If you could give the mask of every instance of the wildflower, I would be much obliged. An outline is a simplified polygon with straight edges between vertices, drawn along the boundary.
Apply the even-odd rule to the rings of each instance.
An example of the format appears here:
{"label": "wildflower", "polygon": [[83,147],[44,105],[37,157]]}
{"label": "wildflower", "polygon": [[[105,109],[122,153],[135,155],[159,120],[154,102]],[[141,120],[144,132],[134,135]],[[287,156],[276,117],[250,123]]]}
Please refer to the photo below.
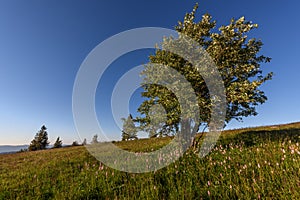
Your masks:
{"label": "wildflower", "polygon": [[258,168],[260,168],[260,164],[258,162]]}
{"label": "wildflower", "polygon": [[232,185],[230,185],[230,189],[232,189]]}
{"label": "wildflower", "polygon": [[209,180],[207,184],[209,187],[211,184]]}
{"label": "wildflower", "polygon": [[210,196],[210,191],[208,190],[207,194],[208,192],[208,196]]}

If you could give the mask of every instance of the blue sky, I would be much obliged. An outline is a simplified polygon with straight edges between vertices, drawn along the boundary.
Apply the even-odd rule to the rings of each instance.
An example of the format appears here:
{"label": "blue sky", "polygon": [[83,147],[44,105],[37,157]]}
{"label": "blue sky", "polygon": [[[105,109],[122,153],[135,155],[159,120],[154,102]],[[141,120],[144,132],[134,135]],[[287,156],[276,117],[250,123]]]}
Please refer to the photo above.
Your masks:
{"label": "blue sky", "polygon": [[[149,1],[138,0],[104,1],[98,0],[82,1],[52,1],[28,0],[24,1],[4,0],[0,2],[0,144],[29,144],[35,134],[43,124],[47,125],[51,143],[58,136],[62,137],[64,143],[70,143],[75,140],[79,140],[73,120],[72,111],[72,90],[76,74],[82,62],[91,50],[110,36],[129,29],[141,27],[161,27],[173,29],[178,20],[182,20],[185,13],[191,11],[196,1],[155,0]],[[272,57],[272,63],[263,66],[264,71],[274,71],[274,78],[262,87],[269,99],[266,103],[258,107],[259,116],[245,118],[243,123],[231,122],[228,127],[233,128],[283,123],[300,121],[298,104],[300,97],[299,92],[300,80],[298,75],[300,71],[298,59],[300,53],[298,49],[300,42],[300,24],[299,1],[261,0],[242,1],[234,0],[199,0],[198,19],[206,12],[210,13],[217,22],[218,26],[228,23],[231,17],[237,18],[244,16],[249,20],[259,24],[259,28],[252,33],[254,37],[261,38],[264,44],[262,54]],[[132,67],[147,62],[147,57],[152,50],[144,50],[131,53],[121,57],[112,64],[111,69],[107,73],[107,90],[112,87],[112,82]],[[99,102],[108,100],[109,95],[103,94],[97,94],[97,114],[107,116],[107,128],[112,138],[118,139],[120,132],[113,127],[113,122],[109,121],[109,108]],[[138,106],[133,103],[140,102],[133,97],[131,108],[133,110]]]}

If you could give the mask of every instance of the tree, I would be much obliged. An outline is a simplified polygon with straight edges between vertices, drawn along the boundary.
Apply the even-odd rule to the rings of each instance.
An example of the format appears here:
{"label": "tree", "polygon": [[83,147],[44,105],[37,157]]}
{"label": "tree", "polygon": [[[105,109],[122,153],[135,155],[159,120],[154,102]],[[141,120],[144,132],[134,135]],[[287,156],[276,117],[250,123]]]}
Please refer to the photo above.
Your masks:
{"label": "tree", "polygon": [[34,139],[32,140],[30,145],[28,149],[30,151],[32,151],[46,149],[47,146],[49,145],[48,138],[47,128],[43,125],[41,128],[41,130],[37,133],[36,134]]}
{"label": "tree", "polygon": [[[265,75],[262,74],[261,64],[270,62],[270,58],[258,54],[263,44],[260,40],[253,38],[249,39],[247,35],[250,31],[258,27],[258,25],[248,21],[243,17],[236,20],[232,18],[228,25],[222,26],[215,32],[216,23],[209,14],[203,15],[201,21],[195,22],[195,16],[198,6],[197,3],[192,12],[185,15],[183,22],[179,22],[175,29],[179,33],[187,36],[195,41],[207,52],[214,62],[222,78],[224,84],[226,97],[226,109],[225,126],[230,120],[234,119],[241,121],[243,117],[257,115],[256,106],[265,102],[267,98],[264,93],[259,87],[266,81],[272,79],[272,72]],[[211,113],[213,104],[208,88],[203,78],[191,63],[178,55],[166,50],[157,48],[155,54],[149,57],[150,62],[146,64],[144,69],[141,74],[145,77],[142,86],[144,90],[142,96],[147,98],[138,109],[142,116],[136,119],[140,124],[141,128],[146,129],[151,123],[150,108],[155,105],[162,105],[166,111],[166,117],[165,124],[162,129],[168,132],[176,132],[180,129],[193,129],[192,134],[196,133],[200,127],[207,127],[210,122]],[[188,118],[182,120],[180,125],[180,105],[174,93],[167,88],[158,84],[148,84],[147,80],[151,77],[160,76],[153,67],[153,64],[159,64],[170,67],[180,73],[191,85],[196,95],[199,109],[199,123],[196,124]],[[164,38],[162,46],[170,46],[176,42],[180,43],[180,35],[178,39],[168,38]]]}
{"label": "tree", "polygon": [[83,147],[85,145],[87,145],[87,141],[85,137],[82,143]]}
{"label": "tree", "polygon": [[135,126],[132,115],[130,114],[127,119],[123,118],[122,117],[123,125],[122,136],[122,140],[138,139],[137,136],[137,128]]}
{"label": "tree", "polygon": [[97,144],[98,142],[98,135],[96,135],[98,134],[94,135],[92,139],[91,144]]}
{"label": "tree", "polygon": [[70,146],[80,146],[77,141],[73,141],[72,145]]}
{"label": "tree", "polygon": [[61,148],[62,146],[62,139],[61,141],[59,136],[54,144],[53,148]]}

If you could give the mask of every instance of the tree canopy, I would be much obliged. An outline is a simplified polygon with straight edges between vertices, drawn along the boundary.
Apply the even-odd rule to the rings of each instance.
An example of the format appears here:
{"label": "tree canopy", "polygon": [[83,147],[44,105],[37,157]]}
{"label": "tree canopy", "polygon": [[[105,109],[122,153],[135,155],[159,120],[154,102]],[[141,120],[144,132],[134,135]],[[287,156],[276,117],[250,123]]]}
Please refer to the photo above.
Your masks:
{"label": "tree canopy", "polygon": [[122,136],[122,140],[138,139],[137,138],[137,131],[138,131],[136,127],[135,126],[132,115],[131,114],[126,118],[128,119],[122,118],[123,124]]}
{"label": "tree canopy", "polygon": [[[246,20],[244,16],[238,19],[231,19],[228,25],[224,25],[216,30],[216,21],[213,22],[211,14],[204,14],[199,22],[195,20],[195,15],[198,7],[197,3],[192,12],[186,14],[183,21],[179,21],[175,29],[179,34],[187,36],[197,42],[208,54],[216,66],[222,79],[224,86],[226,98],[226,107],[225,124],[234,119],[240,121],[245,117],[253,115],[257,115],[256,106],[263,103],[267,100],[266,94],[259,88],[263,83],[272,78],[272,72],[264,75],[261,68],[261,64],[270,62],[271,58],[258,54],[263,45],[261,40],[254,38],[248,38],[249,32],[258,27],[258,25]],[[182,128],[186,127],[186,124],[180,124],[180,116],[182,112],[178,99],[174,93],[166,87],[158,84],[148,84],[147,79],[151,76],[160,76],[153,67],[153,64],[159,64],[170,67],[180,73],[191,85],[197,98],[199,110],[199,123],[194,125],[194,134],[201,126],[206,127],[210,122],[212,108],[213,104],[208,87],[204,79],[190,62],[176,54],[166,50],[157,48],[154,55],[149,56],[149,62],[141,73],[144,77],[144,83],[141,84],[144,90],[142,96],[147,98],[138,109],[142,116],[136,119],[140,124],[143,129],[148,129],[151,123],[151,108],[155,105],[162,105],[166,112],[166,119],[163,127],[158,130],[158,132],[175,132]],[[168,38],[163,38],[162,47],[170,45],[180,39]],[[193,122],[186,118],[183,122],[191,125]]]}

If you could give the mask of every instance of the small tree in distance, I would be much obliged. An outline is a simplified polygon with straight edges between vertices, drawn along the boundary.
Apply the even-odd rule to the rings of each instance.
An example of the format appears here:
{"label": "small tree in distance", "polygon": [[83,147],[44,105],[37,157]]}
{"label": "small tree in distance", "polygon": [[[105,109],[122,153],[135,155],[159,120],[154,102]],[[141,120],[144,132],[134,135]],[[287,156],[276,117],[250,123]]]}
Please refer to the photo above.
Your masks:
{"label": "small tree in distance", "polygon": [[87,141],[85,137],[82,143],[83,147],[85,145],[87,145]]}
{"label": "small tree in distance", "polygon": [[123,118],[122,119],[123,123],[122,138],[123,142],[125,140],[135,139],[139,139],[137,137],[137,129],[134,124],[132,115],[130,114],[127,119]]}
{"label": "small tree in distance", "polygon": [[62,139],[61,141],[59,136],[54,144],[53,148],[61,148],[62,146]]}
{"label": "small tree in distance", "polygon": [[92,139],[91,144],[97,144],[98,142],[98,135],[96,135],[98,134],[94,135]]}
{"label": "small tree in distance", "polygon": [[77,141],[73,141],[72,146],[80,146],[80,145]]}
{"label": "small tree in distance", "polygon": [[35,137],[31,142],[30,146],[28,148],[29,151],[32,151],[46,149],[47,146],[49,145],[48,138],[47,128],[43,125],[38,133],[36,133]]}

